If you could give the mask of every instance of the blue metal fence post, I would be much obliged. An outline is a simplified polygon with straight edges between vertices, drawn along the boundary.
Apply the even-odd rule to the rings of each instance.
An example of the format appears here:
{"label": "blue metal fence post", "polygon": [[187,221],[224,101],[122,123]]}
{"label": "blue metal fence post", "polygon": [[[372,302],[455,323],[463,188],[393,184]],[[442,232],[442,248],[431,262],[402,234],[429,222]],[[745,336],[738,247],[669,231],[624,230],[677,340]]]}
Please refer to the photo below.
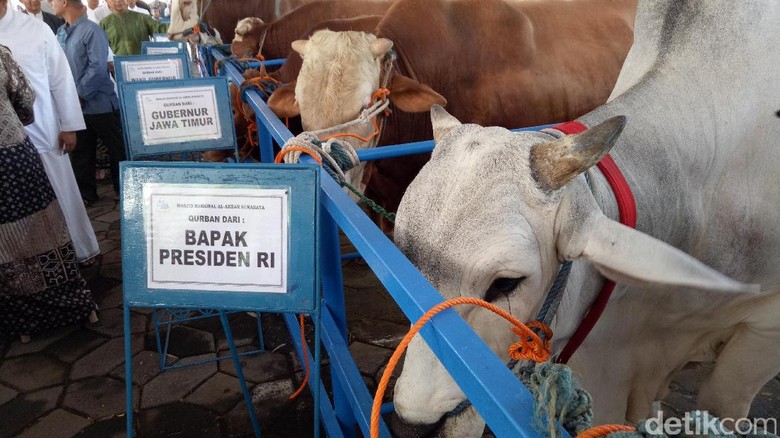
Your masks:
{"label": "blue metal fence post", "polygon": [[242,369],[241,362],[234,343],[231,329],[226,314],[224,310],[220,310],[219,314],[228,343],[233,360],[234,365],[240,385],[247,407],[251,423],[256,437],[260,438],[260,430],[250,395]]}
{"label": "blue metal fence post", "polygon": [[274,144],[273,139],[269,130],[261,120],[261,116],[257,115],[255,117],[256,128],[257,126],[261,162],[266,163],[274,163],[274,150],[273,146]]}
{"label": "blue metal fence post", "polygon": [[[333,219],[323,211],[320,217],[321,243],[320,255],[322,278],[323,300],[335,321],[341,336],[348,345],[348,336],[341,264],[338,227]],[[332,381],[333,401],[336,414],[345,436],[350,437],[355,436],[354,427],[356,419],[344,388],[345,383],[338,377],[339,373],[331,373],[333,377]],[[326,174],[322,178],[329,178]]]}
{"label": "blue metal fence post", "polygon": [[123,305],[123,320],[125,365],[126,406],[126,420],[127,438],[133,438],[133,390],[132,357],[131,338],[130,311],[130,307],[126,301]]}
{"label": "blue metal fence post", "polygon": [[319,390],[321,379],[321,352],[322,348],[321,335],[322,328],[320,314],[321,300],[315,311],[311,316],[315,328],[314,351],[314,361],[312,373],[312,378],[310,387],[313,393],[314,401],[314,438],[320,438],[320,421],[321,393]]}

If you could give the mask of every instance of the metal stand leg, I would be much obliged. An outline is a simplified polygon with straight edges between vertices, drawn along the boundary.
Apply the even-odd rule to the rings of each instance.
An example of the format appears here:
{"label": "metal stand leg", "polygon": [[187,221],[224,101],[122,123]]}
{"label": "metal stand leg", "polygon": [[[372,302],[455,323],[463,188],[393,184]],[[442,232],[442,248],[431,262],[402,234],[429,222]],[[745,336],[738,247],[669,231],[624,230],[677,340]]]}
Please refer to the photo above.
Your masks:
{"label": "metal stand leg", "polygon": [[126,302],[123,307],[124,329],[124,343],[125,365],[126,403],[126,420],[127,438],[133,438],[133,389],[132,358],[131,340],[130,309]]}
{"label": "metal stand leg", "polygon": [[[327,214],[323,214],[320,221],[321,239],[322,243],[321,250],[321,259],[322,285],[324,304],[329,310],[339,329],[339,333],[345,342],[348,338],[346,320],[345,302],[343,288],[338,227],[333,219]],[[334,408],[345,437],[355,437],[354,425],[357,421],[344,388],[344,383],[339,378],[337,373],[333,373],[332,387]]]}
{"label": "metal stand leg", "polygon": [[224,310],[220,310],[219,314],[227,340],[241,388],[248,410],[251,423],[256,437],[260,438],[260,429],[252,403],[251,396],[249,392],[243,372],[238,353],[235,346],[231,329],[226,314]]}

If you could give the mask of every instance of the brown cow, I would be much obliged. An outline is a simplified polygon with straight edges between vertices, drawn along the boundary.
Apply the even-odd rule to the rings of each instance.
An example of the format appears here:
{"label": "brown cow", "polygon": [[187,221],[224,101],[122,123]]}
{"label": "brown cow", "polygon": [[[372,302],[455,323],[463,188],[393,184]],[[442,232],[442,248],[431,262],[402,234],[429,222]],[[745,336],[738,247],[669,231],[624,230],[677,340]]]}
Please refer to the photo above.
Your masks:
{"label": "brown cow", "polygon": [[[319,23],[300,36],[302,38],[309,38],[316,30],[327,29],[335,31],[356,31],[369,32],[376,28],[382,17],[378,15],[369,15],[343,19],[328,20]],[[254,120],[254,112],[248,104],[242,104],[243,115],[239,109],[234,107],[233,115],[236,132],[242,156],[251,155],[259,160],[258,151],[250,147],[246,136],[253,134],[248,132],[249,123],[247,119]],[[302,65],[302,59],[298,53],[290,49],[286,57],[285,63],[278,69],[268,74],[273,79],[283,84],[295,81]],[[207,161],[223,161],[231,156],[230,151],[209,151],[203,154],[203,159]],[[239,88],[231,83],[230,89],[232,102],[238,103],[238,96]],[[258,70],[247,70],[244,75],[245,79],[251,79],[262,75]],[[300,127],[300,121],[293,121],[289,128],[294,131],[300,131],[295,127]]]}
{"label": "brown cow", "polygon": [[[509,3],[499,0],[400,0],[385,14],[374,35],[347,33],[337,35],[319,31],[308,41],[296,41],[293,45],[303,56],[303,66],[296,84],[289,84],[276,91],[269,100],[269,106],[282,117],[301,114],[304,130],[320,130],[355,119],[379,85],[382,59],[392,46],[397,54],[389,87],[391,103],[396,106],[387,121],[378,144],[383,145],[431,139],[432,133],[428,111],[433,103],[448,103],[447,110],[463,121],[514,128],[574,119],[607,100],[632,41],[636,0],[601,0],[526,2]],[[367,168],[363,180],[367,185],[365,194],[391,211],[395,210],[406,187],[427,160],[428,156],[414,156],[401,160],[380,160]],[[372,126],[364,126],[357,134],[365,136],[372,130]]]}
{"label": "brown cow", "polygon": [[[365,15],[383,15],[391,5],[391,1],[352,0],[338,1],[316,1],[305,4],[269,23],[259,18],[245,18],[237,23],[231,46],[232,53],[242,58],[255,56],[260,49],[265,59],[273,59],[282,58],[288,54],[292,41],[296,40],[318,23],[328,20],[349,18]],[[262,40],[263,47],[259,48]]]}

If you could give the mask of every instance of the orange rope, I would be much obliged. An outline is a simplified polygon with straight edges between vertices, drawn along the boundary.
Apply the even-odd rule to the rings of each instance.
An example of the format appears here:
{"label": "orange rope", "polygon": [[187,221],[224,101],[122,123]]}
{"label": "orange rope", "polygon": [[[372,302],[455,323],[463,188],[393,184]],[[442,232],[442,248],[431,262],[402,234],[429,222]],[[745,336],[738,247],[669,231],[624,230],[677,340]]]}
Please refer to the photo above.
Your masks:
{"label": "orange rope", "polygon": [[633,426],[620,425],[602,425],[600,426],[596,426],[578,434],[575,438],[599,438],[610,434],[616,432],[632,432],[637,430]]}
{"label": "orange rope", "polygon": [[[372,139],[376,137],[380,134],[380,129],[376,116],[372,120],[374,127],[374,132],[366,137],[362,137],[356,134],[352,133],[339,133],[323,137],[321,141],[326,141],[333,138],[344,137],[351,137],[363,142],[368,143]],[[382,99],[386,99],[390,94],[390,90],[386,88],[379,88],[372,96],[372,101],[377,101]]]}
{"label": "orange rope", "polygon": [[321,141],[326,141],[333,138],[344,137],[350,137],[355,138],[363,142],[368,142],[379,134],[380,130],[378,122],[376,116],[372,120],[375,129],[373,133],[366,137],[362,137],[356,134],[352,133],[339,133],[323,137]]}
{"label": "orange rope", "polygon": [[526,359],[538,362],[546,361],[550,356],[549,343],[552,333],[548,327],[544,326],[546,340],[542,341],[531,329],[502,309],[481,299],[466,297],[462,297],[448,300],[435,306],[426,312],[412,327],[395,350],[386,367],[379,384],[373,401],[370,426],[370,438],[377,438],[379,434],[379,424],[381,403],[392,373],[398,362],[411,340],[430,319],[441,311],[459,304],[469,304],[481,306],[496,313],[514,325],[512,331],[522,335],[522,341],[514,344],[510,348],[510,356],[517,360]]}
{"label": "orange rope", "polygon": [[275,158],[274,163],[281,163],[285,155],[290,152],[294,151],[298,151],[306,154],[311,156],[321,167],[322,165],[321,158],[318,157],[311,152],[314,152],[299,146],[291,146],[285,148],[278,153]]}
{"label": "orange rope", "polygon": [[298,396],[304,389],[309,379],[310,369],[308,359],[308,353],[304,327],[304,316],[301,314],[299,318],[301,333],[301,337],[302,349],[304,358],[305,374],[304,378],[299,388],[291,395],[290,394],[289,400],[292,400]]}

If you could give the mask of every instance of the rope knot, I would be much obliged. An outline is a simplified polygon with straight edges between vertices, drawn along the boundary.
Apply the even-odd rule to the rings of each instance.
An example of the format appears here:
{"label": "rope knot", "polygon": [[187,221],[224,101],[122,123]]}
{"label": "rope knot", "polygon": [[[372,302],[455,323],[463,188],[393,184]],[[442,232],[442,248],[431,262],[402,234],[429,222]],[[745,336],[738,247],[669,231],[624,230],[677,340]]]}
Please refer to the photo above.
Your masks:
{"label": "rope knot", "polygon": [[379,88],[372,96],[372,100],[376,101],[383,100],[387,99],[391,93],[389,89],[387,88]]}
{"label": "rope knot", "polygon": [[553,334],[549,326],[538,321],[534,321],[527,324],[528,327],[535,328],[541,331],[544,339],[529,329],[516,326],[511,329],[515,334],[521,337],[520,341],[512,344],[508,350],[510,358],[516,361],[523,360],[529,360],[535,362],[544,362],[548,360],[551,354],[550,345],[550,340]]}

